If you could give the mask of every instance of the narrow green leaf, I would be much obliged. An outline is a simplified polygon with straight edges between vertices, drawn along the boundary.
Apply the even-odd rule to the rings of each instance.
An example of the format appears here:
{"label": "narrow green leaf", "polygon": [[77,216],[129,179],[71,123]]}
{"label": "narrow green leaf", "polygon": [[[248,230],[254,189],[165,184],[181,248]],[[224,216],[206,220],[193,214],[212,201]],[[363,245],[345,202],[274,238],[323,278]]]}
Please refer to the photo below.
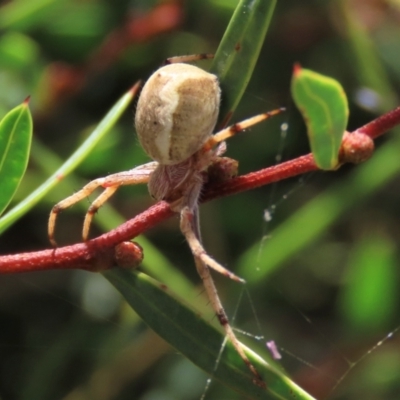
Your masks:
{"label": "narrow green leaf", "polygon": [[369,236],[361,239],[352,251],[347,269],[345,273],[345,285],[339,295],[339,309],[346,322],[346,328],[360,332],[373,330],[378,331],[390,328],[389,324],[396,312],[398,302],[397,287],[397,267],[394,245],[385,237],[375,232]]}
{"label": "narrow green leaf", "polygon": [[0,123],[0,215],[12,199],[22,179],[26,169],[28,161],[32,135],[32,118],[28,106],[29,98],[20,105],[16,107],[4,116]]}
{"label": "narrow green leaf", "polygon": [[131,306],[150,327],[169,343],[198,366],[210,374],[216,379],[240,393],[247,399],[284,399],[313,400],[311,396],[306,393],[271,364],[267,362],[247,348],[245,349],[247,354],[267,384],[267,390],[263,389],[253,383],[253,377],[232,345],[227,343],[216,368],[216,364],[225,336],[217,329],[206,322],[199,313],[192,310],[174,296],[164,284],[158,282],[144,274],[120,269],[115,269],[104,272],[104,276],[117,288]]}
{"label": "narrow green leaf", "polygon": [[48,179],[26,198],[3,216],[0,220],[0,234],[4,231],[42,199],[60,180],[75,169],[85,158],[92,150],[97,143],[108,133],[128,106],[133,98],[135,94],[134,90],[130,90],[120,98],[104,117],[81,146],[76,150],[64,164],[51,175]]}
{"label": "narrow green leaf", "polygon": [[330,170],[335,169],[338,165],[338,155],[343,135],[347,126],[348,116],[349,115],[347,98],[341,85],[335,80],[306,69],[303,69],[297,64],[294,69],[291,88],[293,97],[296,105],[302,114],[307,127],[309,141],[315,161],[319,168],[326,170]]}
{"label": "narrow green leaf", "polygon": [[222,125],[226,125],[234,112],[249,82],[262,47],[272,16],[276,4],[276,0],[241,0],[234,13],[217,50],[210,72],[218,76],[222,90],[222,100],[219,119]]}

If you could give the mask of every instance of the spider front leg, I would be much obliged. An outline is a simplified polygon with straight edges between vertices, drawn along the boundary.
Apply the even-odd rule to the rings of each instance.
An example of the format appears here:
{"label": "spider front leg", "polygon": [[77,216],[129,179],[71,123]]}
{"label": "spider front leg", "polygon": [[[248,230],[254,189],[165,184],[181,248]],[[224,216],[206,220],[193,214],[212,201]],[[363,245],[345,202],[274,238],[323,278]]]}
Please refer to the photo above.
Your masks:
{"label": "spider front leg", "polygon": [[223,328],[227,337],[231,342],[235,349],[254,376],[253,382],[261,387],[265,388],[265,383],[262,378],[245,353],[230,324],[227,316],[219,297],[213,280],[210,271],[209,266],[226,276],[232,279],[240,282],[244,282],[243,280],[224,268],[208,255],[201,244],[200,239],[200,235],[198,215],[198,208],[197,206],[192,210],[188,207],[184,207],[181,211],[181,229],[188,242],[193,254],[197,270],[202,280],[210,302],[217,316],[219,322]]}
{"label": "spider front leg", "polygon": [[208,53],[200,53],[202,54],[181,55],[167,58],[164,62],[164,65],[167,65],[175,63],[186,63],[201,60],[209,59],[213,59],[214,58],[214,54]]}
{"label": "spider front leg", "polygon": [[91,204],[85,216],[82,233],[83,241],[87,240],[91,223],[94,216],[98,210],[117,190],[121,185],[130,185],[142,183],[147,183],[151,174],[157,166],[158,162],[151,162],[130,170],[110,175],[106,177],[96,179],[90,182],[77,192],[58,203],[51,210],[48,223],[48,235],[51,244],[56,248],[57,244],[54,237],[56,221],[58,214],[65,209],[70,207],[88,196],[100,187],[106,189]]}
{"label": "spider front leg", "polygon": [[218,144],[226,140],[240,132],[267,119],[271,117],[279,114],[285,111],[285,108],[279,108],[274,110],[263,113],[234,124],[216,133],[209,138],[206,142],[203,147],[203,151],[206,152],[208,151]]}

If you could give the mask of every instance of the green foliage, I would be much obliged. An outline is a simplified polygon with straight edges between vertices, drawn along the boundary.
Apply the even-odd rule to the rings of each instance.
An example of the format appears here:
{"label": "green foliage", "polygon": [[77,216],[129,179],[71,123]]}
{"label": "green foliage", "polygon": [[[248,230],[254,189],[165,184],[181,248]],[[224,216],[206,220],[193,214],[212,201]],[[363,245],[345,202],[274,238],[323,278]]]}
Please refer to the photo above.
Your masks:
{"label": "green foliage", "polygon": [[347,125],[349,112],[347,98],[341,85],[337,81],[333,79],[303,68],[297,65],[294,70],[292,81],[292,96],[304,119],[307,126],[308,137],[313,155],[316,163],[319,168],[325,170],[330,170],[338,167],[338,158],[341,142]]}
{"label": "green foliage", "polygon": [[15,108],[5,115],[0,122],[0,212],[0,216],[4,210],[12,199],[24,175],[28,162],[32,133],[32,120],[27,100],[23,104]]}

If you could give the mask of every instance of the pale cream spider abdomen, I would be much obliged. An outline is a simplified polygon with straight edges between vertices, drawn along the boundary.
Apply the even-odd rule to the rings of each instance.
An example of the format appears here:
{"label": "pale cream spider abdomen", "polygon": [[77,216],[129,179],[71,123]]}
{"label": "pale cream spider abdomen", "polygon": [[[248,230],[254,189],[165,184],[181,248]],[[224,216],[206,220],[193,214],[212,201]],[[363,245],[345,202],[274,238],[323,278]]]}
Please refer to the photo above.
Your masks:
{"label": "pale cream spider abdomen", "polygon": [[197,67],[188,64],[178,63],[164,66],[155,72],[148,80],[143,88],[138,102],[135,120],[135,125],[139,140],[143,148],[152,159],[164,165],[174,165],[186,160],[202,147],[213,131],[217,120],[220,100],[220,89],[217,77]]}

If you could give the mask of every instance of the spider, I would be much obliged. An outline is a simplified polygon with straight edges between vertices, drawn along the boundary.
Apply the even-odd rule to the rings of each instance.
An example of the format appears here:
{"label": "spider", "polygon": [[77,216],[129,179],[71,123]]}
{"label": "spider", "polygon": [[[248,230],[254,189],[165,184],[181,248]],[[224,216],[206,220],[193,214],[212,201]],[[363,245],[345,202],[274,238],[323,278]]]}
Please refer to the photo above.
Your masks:
{"label": "spider", "polygon": [[135,125],[139,140],[145,151],[154,161],[129,170],[93,180],[77,192],[58,203],[51,210],[48,226],[48,233],[51,244],[57,246],[54,236],[56,218],[60,212],[90,195],[98,186],[105,189],[91,204],[85,216],[82,234],[84,242],[88,239],[89,230],[93,217],[100,207],[113,195],[120,186],[142,183],[148,183],[149,192],[154,199],[168,201],[172,210],[180,213],[180,228],[187,241],[193,255],[197,270],[202,280],[212,307],[228,338],[253,375],[253,382],[265,388],[262,378],[245,353],[230,324],[219,297],[210,272],[211,268],[233,280],[244,283],[242,279],[222,266],[207,253],[201,243],[198,214],[198,203],[202,188],[206,180],[208,168],[219,160],[226,148],[224,141],[247,128],[281,112],[283,108],[261,114],[248,119],[212,134],[217,121],[221,92],[218,80],[216,76],[185,62],[214,57],[205,53],[203,55],[180,56],[167,59],[165,65],[152,74],[143,88],[138,101],[135,119]]}

